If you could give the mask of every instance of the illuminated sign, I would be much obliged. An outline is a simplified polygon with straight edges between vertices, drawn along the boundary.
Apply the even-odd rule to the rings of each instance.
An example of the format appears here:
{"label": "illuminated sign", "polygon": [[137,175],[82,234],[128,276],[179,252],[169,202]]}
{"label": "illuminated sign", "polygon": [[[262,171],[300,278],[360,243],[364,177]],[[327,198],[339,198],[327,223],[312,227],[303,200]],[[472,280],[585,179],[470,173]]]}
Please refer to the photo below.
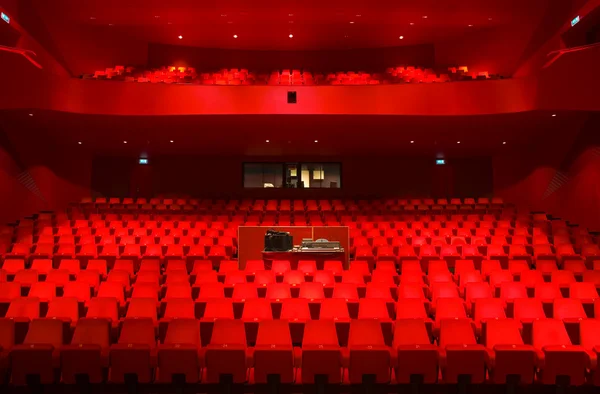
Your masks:
{"label": "illuminated sign", "polygon": [[3,12],[1,14],[1,19],[5,21],[6,23],[10,23],[10,17],[6,14]]}
{"label": "illuminated sign", "polygon": [[436,165],[445,165],[445,160],[443,159],[436,159]]}
{"label": "illuminated sign", "polygon": [[574,26],[578,23],[580,22],[580,16],[576,16],[571,22],[571,26],[573,27]]}
{"label": "illuminated sign", "polygon": [[148,163],[148,159],[146,158],[140,158],[139,160],[139,164],[142,165],[147,165]]}

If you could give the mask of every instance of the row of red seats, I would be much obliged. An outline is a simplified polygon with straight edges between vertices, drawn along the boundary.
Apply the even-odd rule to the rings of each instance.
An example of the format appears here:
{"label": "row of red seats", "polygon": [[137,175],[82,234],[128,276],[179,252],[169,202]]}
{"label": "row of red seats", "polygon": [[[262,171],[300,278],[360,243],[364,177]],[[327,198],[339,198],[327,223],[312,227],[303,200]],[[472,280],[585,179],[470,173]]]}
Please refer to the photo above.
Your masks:
{"label": "row of red seats", "polygon": [[98,71],[91,75],[84,74],[83,79],[94,79],[150,83],[177,83],[211,85],[245,86],[250,85],[369,85],[399,83],[440,83],[454,81],[497,78],[499,77],[494,75],[490,76],[488,72],[469,73],[467,67],[449,68],[450,73],[437,73],[432,70],[413,66],[388,68],[385,74],[349,71],[332,73],[314,73],[304,70],[295,70],[285,69],[281,71],[274,71],[270,73],[261,73],[251,72],[246,69],[222,69],[217,72],[205,72],[198,74],[195,68],[189,67],[176,67],[172,66],[149,70],[139,70],[132,67],[117,66]]}
{"label": "row of red seats", "polygon": [[292,339],[293,326],[285,320],[263,320],[257,324],[256,342],[249,347],[244,322],[219,318],[213,322],[209,339],[202,343],[201,323],[193,319],[177,319],[169,323],[164,340],[157,344],[155,327],[150,319],[124,319],[116,344],[110,342],[110,321],[102,319],[82,319],[76,325],[72,338],[65,346],[63,321],[55,319],[33,319],[21,345],[15,345],[11,335],[16,323],[9,319],[0,319],[0,337],[7,350],[0,365],[10,370],[11,382],[16,385],[27,384],[29,376],[38,376],[41,384],[59,382],[73,384],[79,381],[78,376],[85,375],[91,383],[125,383],[132,374],[139,383],[160,382],[169,383],[181,376],[186,383],[220,383],[224,376],[229,376],[231,383],[267,384],[275,374],[279,383],[312,384],[323,375],[330,384],[358,384],[368,382],[371,377],[373,383],[412,383],[415,375],[424,383],[459,383],[466,375],[471,383],[491,382],[505,385],[515,377],[522,384],[541,383],[579,386],[588,383],[600,386],[597,356],[600,339],[600,320],[585,320],[578,329],[583,345],[573,345],[562,322],[551,319],[536,320],[532,325],[532,345],[525,344],[517,321],[508,319],[487,321],[484,336],[478,342],[471,323],[460,318],[441,321],[439,336],[433,343],[423,320],[415,319],[396,321],[392,346],[386,345],[379,322],[372,320],[355,320],[349,324],[347,346],[340,347],[339,333],[333,320],[309,321],[305,325],[300,346],[294,346]]}

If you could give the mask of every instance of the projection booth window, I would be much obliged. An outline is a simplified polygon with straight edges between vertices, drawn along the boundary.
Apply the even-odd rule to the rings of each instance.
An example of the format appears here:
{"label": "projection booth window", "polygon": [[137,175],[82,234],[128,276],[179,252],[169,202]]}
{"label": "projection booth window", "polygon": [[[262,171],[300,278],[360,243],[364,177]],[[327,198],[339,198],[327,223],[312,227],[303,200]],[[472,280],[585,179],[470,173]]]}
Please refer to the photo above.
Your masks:
{"label": "projection booth window", "polygon": [[294,163],[245,163],[243,169],[244,188],[250,188],[341,188],[341,168],[340,163]]}

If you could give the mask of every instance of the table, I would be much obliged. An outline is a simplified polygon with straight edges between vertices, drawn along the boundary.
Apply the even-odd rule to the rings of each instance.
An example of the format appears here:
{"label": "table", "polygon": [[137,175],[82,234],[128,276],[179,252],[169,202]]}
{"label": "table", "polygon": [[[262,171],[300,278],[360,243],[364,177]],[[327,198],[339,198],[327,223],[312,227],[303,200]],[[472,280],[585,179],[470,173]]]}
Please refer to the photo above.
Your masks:
{"label": "table", "polygon": [[348,269],[348,263],[345,251],[343,248],[338,250],[304,250],[296,249],[285,252],[280,252],[262,251],[262,258],[265,264],[265,269],[270,269],[273,261],[278,260],[285,260],[290,261],[291,269],[295,270],[298,266],[298,262],[302,260],[311,260],[316,262],[317,268],[318,270],[322,270],[324,266],[324,262],[332,260],[341,262],[344,269]]}

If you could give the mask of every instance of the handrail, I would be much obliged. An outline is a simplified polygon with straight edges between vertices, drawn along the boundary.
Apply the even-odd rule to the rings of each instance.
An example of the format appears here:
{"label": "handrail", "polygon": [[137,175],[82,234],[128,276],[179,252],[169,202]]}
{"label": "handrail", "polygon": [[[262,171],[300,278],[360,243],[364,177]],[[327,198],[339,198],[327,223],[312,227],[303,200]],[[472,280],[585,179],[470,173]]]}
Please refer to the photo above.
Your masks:
{"label": "handrail", "polygon": [[552,51],[547,54],[547,57],[553,56],[542,68],[544,69],[548,67],[558,60],[562,55],[569,53],[577,52],[591,48],[600,47],[600,43],[593,43],[595,44],[590,44],[569,48],[565,48],[557,50]]}
{"label": "handrail", "polygon": [[3,51],[11,53],[19,54],[26,58],[29,62],[39,69],[43,69],[42,65],[32,58],[32,56],[37,57],[36,53],[34,51],[30,50],[12,47],[4,46],[0,45],[0,51]]}

